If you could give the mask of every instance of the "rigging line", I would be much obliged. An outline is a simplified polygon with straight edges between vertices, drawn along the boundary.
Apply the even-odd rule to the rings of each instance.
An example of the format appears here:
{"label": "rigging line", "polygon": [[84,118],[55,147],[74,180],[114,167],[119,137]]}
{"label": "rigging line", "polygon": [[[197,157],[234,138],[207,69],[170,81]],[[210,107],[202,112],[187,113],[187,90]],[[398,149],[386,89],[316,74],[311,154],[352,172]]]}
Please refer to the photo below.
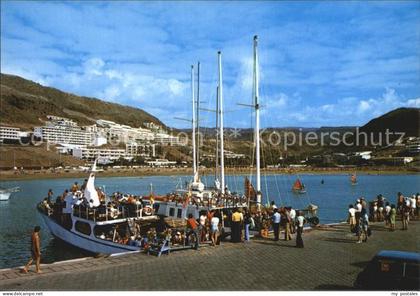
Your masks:
{"label": "rigging line", "polygon": [[[276,173],[274,173],[274,179],[276,186],[277,191],[279,198],[281,204],[283,204],[283,200],[282,195],[280,191],[278,179],[278,177]],[[268,150],[270,159],[273,164],[275,164],[273,153],[274,148],[271,147],[271,145],[269,145]],[[273,121],[270,115],[269,117],[268,115],[268,120],[265,121],[268,123],[268,126],[273,126]],[[261,97],[265,96],[266,92],[265,85],[262,85],[261,90],[262,94]],[[264,120],[267,117],[267,116],[264,116]]]}
{"label": "rigging line", "polygon": [[[264,179],[266,190],[266,198],[267,204],[269,207],[270,202],[268,186],[267,181],[267,172],[268,171],[264,170]],[[265,150],[263,149],[262,148],[262,153],[260,154],[262,154],[265,166],[266,168],[265,154],[263,151]]]}

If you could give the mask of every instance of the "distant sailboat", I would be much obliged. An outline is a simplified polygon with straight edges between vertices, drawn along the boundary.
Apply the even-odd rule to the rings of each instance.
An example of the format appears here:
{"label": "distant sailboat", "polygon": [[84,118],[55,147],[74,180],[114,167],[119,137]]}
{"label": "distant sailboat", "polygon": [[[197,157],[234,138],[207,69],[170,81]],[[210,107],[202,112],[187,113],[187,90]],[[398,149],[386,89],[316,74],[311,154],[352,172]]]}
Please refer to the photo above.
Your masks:
{"label": "distant sailboat", "polygon": [[357,179],[356,174],[352,174],[350,180],[351,178],[351,183],[352,185],[356,185],[357,183]]}
{"label": "distant sailboat", "polygon": [[294,183],[292,188],[292,192],[293,191],[297,193],[301,193],[300,194],[306,193],[305,186],[300,180],[301,179],[297,179]]}

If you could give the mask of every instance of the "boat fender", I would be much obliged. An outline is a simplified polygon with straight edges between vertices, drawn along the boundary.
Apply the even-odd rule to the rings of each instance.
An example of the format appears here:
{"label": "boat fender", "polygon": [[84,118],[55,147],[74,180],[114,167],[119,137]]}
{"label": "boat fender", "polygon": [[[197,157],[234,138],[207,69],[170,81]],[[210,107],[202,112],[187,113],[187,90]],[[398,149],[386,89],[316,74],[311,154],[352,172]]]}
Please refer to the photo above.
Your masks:
{"label": "boat fender", "polygon": [[148,216],[152,215],[153,211],[153,210],[150,206],[146,206],[143,210],[143,213]]}

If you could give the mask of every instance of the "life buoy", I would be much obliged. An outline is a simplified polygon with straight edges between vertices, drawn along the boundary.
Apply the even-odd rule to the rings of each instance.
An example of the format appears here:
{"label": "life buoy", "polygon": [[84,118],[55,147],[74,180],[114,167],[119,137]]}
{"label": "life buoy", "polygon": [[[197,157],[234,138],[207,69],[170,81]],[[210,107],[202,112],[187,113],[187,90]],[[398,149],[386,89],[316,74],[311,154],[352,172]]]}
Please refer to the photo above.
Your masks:
{"label": "life buoy", "polygon": [[153,209],[149,206],[145,206],[147,207],[143,208],[143,215],[144,213],[147,217],[148,216],[152,215],[153,211]]}

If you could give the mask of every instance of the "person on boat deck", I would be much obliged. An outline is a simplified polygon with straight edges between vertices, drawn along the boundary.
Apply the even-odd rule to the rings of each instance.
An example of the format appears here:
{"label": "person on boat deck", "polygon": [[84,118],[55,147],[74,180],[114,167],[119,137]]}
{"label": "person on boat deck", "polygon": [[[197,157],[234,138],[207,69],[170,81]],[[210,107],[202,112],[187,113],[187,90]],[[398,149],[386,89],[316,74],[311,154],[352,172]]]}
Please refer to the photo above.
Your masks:
{"label": "person on boat deck", "polygon": [[270,207],[271,210],[277,209],[277,207],[274,201],[272,201]]}
{"label": "person on boat deck", "polygon": [[241,242],[241,232],[243,220],[244,220],[243,215],[236,207],[234,210],[234,212],[232,215],[231,243],[232,242],[236,243]]}
{"label": "person on boat deck", "polygon": [[84,181],[81,187],[82,192],[84,190],[85,190],[87,185],[88,179],[84,179]]}
{"label": "person on boat deck", "polygon": [[32,264],[34,260],[36,263],[36,273],[41,273],[40,264],[41,257],[40,238],[39,231],[40,233],[40,226],[35,226],[31,236],[31,257],[27,264],[25,266],[21,271],[23,273],[28,273],[29,268],[31,264]]}
{"label": "person on boat deck", "polygon": [[226,184],[224,191],[225,195],[228,195],[228,197],[231,193],[227,185]]}
{"label": "person on boat deck", "polygon": [[60,199],[61,203],[63,203],[64,202],[66,198],[69,193],[69,190],[67,189],[66,188],[62,195]]}
{"label": "person on boat deck", "polygon": [[49,189],[47,196],[47,200],[50,205],[52,202],[53,193],[52,189]]}
{"label": "person on boat deck", "polygon": [[65,207],[63,209],[63,214],[71,214],[74,204],[76,201],[73,196],[73,195],[68,194],[65,198]]}
{"label": "person on boat deck", "polygon": [[277,208],[276,208],[272,211],[274,211],[272,218],[273,226],[274,237],[274,241],[278,241],[279,239],[279,233],[281,220],[281,216]]}
{"label": "person on boat deck", "polygon": [[165,231],[167,228],[167,226],[163,215],[162,217],[160,214],[159,219],[156,226],[156,231],[157,233],[161,233]]}
{"label": "person on boat deck", "polygon": [[78,182],[76,182],[72,185],[71,190],[71,192],[74,193],[78,191],[79,189]]}
{"label": "person on boat deck", "polygon": [[48,203],[48,198],[44,198],[43,203],[43,205],[47,211],[50,211],[51,209],[49,201]]}

